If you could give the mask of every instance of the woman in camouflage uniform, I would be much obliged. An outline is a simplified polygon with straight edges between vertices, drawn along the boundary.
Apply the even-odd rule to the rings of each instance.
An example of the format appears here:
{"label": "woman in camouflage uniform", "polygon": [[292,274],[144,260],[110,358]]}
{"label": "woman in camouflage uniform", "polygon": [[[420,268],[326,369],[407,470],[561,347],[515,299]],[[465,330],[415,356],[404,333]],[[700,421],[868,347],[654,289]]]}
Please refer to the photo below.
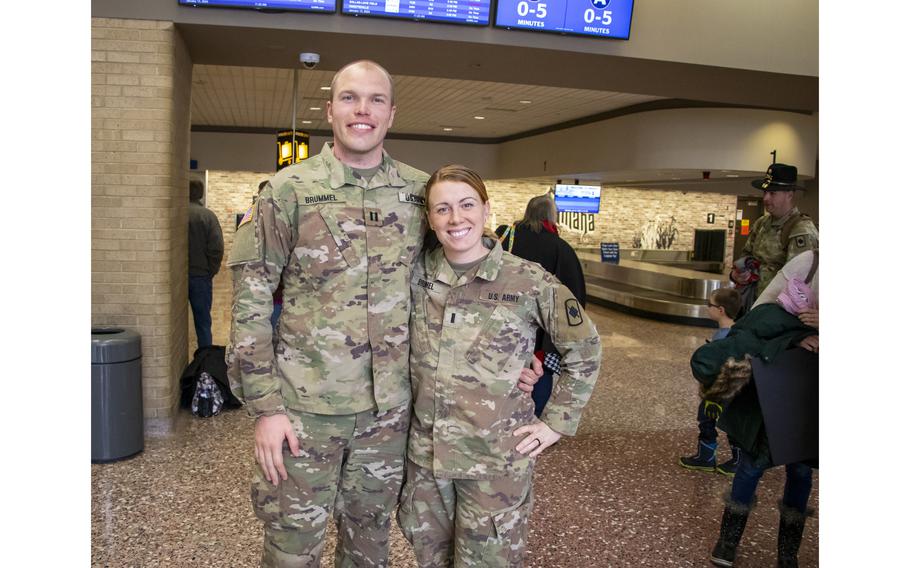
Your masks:
{"label": "woman in camouflage uniform", "polygon": [[[540,266],[503,251],[498,239],[484,234],[484,225],[490,211],[486,189],[477,172],[452,164],[435,172],[427,183],[426,201],[429,223],[441,245],[424,251],[413,271],[411,281],[412,300],[410,362],[413,406],[408,447],[408,467],[398,515],[399,525],[413,546],[420,567],[481,566],[486,568],[521,566],[526,546],[528,521],[532,506],[532,472],[535,458],[564,435],[574,435],[598,375],[602,350],[598,332],[570,291]],[[520,375],[533,356],[536,334],[541,327],[548,333],[562,356],[562,373],[539,421],[534,415],[533,401],[515,388]]]}

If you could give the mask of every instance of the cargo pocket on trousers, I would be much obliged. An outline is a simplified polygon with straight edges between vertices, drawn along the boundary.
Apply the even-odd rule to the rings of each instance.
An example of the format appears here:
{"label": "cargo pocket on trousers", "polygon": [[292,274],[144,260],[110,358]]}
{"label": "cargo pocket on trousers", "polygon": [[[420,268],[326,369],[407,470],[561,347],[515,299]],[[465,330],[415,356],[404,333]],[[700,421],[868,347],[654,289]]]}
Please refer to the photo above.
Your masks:
{"label": "cargo pocket on trousers", "polygon": [[255,515],[268,527],[276,530],[280,530],[286,528],[281,521],[282,511],[281,513],[280,495],[281,483],[277,487],[268,481],[257,464],[253,466],[257,469],[251,485],[251,500]]}
{"label": "cargo pocket on trousers", "polygon": [[492,530],[483,558],[489,560],[491,566],[499,566],[516,567],[521,566],[527,548],[528,526],[529,520],[533,507],[533,494],[529,484],[526,495],[520,504],[515,507],[491,514]]}

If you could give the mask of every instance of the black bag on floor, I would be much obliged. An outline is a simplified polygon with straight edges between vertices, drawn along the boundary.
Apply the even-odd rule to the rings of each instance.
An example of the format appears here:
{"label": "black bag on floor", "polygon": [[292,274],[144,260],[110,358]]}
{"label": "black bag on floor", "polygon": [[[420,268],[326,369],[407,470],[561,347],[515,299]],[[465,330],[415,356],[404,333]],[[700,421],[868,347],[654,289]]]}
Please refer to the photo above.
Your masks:
{"label": "black bag on floor", "polygon": [[[209,398],[214,402],[217,398],[207,396],[210,386],[203,387],[203,385],[210,385],[210,381],[200,381],[204,371],[214,382],[220,392],[220,397],[223,401],[223,408],[227,409],[238,408],[243,404],[234,396],[229,387],[225,357],[225,347],[213,345],[197,349],[192,360],[185,369],[180,380],[181,395],[179,407],[193,410],[194,415],[198,413],[193,409],[194,396],[198,402],[197,385],[201,387],[200,395],[204,398]],[[208,409],[208,400],[203,403],[203,409]]]}

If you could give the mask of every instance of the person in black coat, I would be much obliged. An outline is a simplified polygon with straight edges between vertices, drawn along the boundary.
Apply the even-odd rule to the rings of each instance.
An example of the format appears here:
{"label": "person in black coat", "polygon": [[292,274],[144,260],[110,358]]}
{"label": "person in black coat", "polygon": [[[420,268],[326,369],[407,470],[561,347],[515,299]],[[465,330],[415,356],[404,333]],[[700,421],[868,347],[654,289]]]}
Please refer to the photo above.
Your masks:
{"label": "person in black coat", "polygon": [[[529,201],[523,218],[511,225],[502,225],[495,230],[504,250],[522,258],[539,264],[546,270],[558,278],[573,294],[584,308],[586,300],[586,290],[584,277],[579,259],[573,248],[559,236],[556,223],[557,215],[555,203],[549,193],[533,198]],[[559,355],[548,336],[541,330],[538,334],[534,353],[544,364],[544,374],[536,384],[532,393],[535,406],[535,413],[539,418],[551,394],[553,383],[553,374],[559,372]]]}

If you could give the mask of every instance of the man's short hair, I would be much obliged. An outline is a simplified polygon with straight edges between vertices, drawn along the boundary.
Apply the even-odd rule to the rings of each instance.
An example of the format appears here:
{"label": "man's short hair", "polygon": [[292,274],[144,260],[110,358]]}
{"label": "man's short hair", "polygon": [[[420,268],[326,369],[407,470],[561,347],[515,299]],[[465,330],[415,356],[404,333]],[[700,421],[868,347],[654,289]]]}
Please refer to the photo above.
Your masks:
{"label": "man's short hair", "polygon": [[393,107],[395,103],[394,84],[393,78],[387,70],[379,64],[371,60],[362,59],[352,62],[339,69],[333,77],[330,86],[330,100],[334,101],[334,96],[336,83],[339,76],[350,67],[359,66],[365,66],[372,67],[384,74],[389,83],[390,89],[390,103]]}
{"label": "man's short hair", "polygon": [[711,301],[715,304],[723,308],[727,317],[735,318],[741,308],[742,302],[741,296],[738,290],[732,287],[726,287],[715,290],[711,295]]}
{"label": "man's short hair", "polygon": [[198,180],[190,180],[189,185],[190,201],[201,201],[204,195],[204,186],[202,182]]}
{"label": "man's short hair", "polygon": [[258,192],[262,193],[261,192],[268,183],[269,180],[264,180],[258,184]]}

